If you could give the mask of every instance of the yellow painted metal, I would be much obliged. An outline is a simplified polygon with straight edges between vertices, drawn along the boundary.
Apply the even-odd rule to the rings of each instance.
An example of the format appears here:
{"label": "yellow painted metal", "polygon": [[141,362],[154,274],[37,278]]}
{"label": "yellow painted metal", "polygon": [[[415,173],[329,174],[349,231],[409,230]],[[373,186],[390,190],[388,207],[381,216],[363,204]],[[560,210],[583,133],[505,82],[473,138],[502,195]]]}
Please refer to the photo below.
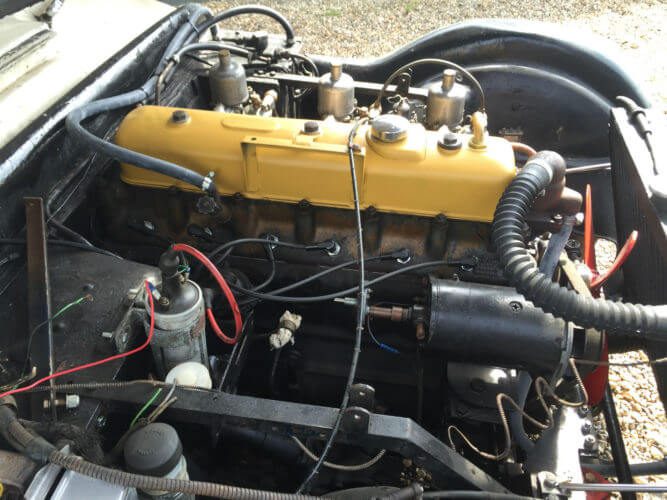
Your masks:
{"label": "yellow painted metal", "polygon": [[[116,143],[124,147],[170,161],[204,174],[214,171],[217,190],[224,195],[240,193],[249,198],[295,203],[306,198],[314,205],[353,208],[346,144],[351,125],[330,120],[319,121],[320,131],[312,136],[302,132],[305,120],[251,116],[200,110],[186,110],[191,119],[179,125],[170,120],[175,107],[141,106],[129,113],[123,121],[116,135]],[[469,147],[470,136],[462,137],[462,149],[450,152],[437,145],[438,133],[425,130],[421,125],[412,124],[405,140],[393,144],[379,142],[371,138],[369,125],[360,126],[356,140],[360,150],[355,155],[362,208],[372,206],[381,211],[424,216],[433,216],[441,213],[453,219],[488,222],[492,220],[494,209],[501,194],[516,173],[513,151],[509,142],[497,137],[487,137],[484,150]],[[136,185],[165,188],[175,185],[188,190],[196,189],[173,179],[123,163],[121,177],[125,182]]]}

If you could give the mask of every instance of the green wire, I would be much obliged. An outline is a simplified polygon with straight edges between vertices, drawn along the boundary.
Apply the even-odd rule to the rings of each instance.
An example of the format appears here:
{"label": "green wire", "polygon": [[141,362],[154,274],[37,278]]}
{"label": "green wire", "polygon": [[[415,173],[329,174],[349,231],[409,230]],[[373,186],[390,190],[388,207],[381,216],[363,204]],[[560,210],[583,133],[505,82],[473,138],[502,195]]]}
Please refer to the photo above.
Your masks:
{"label": "green wire", "polygon": [[[71,308],[75,306],[80,304],[85,301],[93,301],[91,294],[87,294],[68,304],[63,307],[50,318],[50,322],[54,320]],[[45,323],[41,323],[43,324],[39,326],[41,326]]]}
{"label": "green wire", "polygon": [[[87,294],[64,306],[49,318],[33,328],[29,335],[26,351],[26,358],[21,372],[21,376],[24,376],[30,359],[30,351],[35,333],[43,326],[52,322],[67,311],[72,308],[84,302],[91,302],[94,300],[92,294]],[[20,385],[20,381],[15,387]]]}
{"label": "green wire", "polygon": [[130,424],[130,428],[134,427],[136,423],[146,411],[155,401],[160,394],[163,388],[158,388],[148,401],[145,403],[132,420]]}

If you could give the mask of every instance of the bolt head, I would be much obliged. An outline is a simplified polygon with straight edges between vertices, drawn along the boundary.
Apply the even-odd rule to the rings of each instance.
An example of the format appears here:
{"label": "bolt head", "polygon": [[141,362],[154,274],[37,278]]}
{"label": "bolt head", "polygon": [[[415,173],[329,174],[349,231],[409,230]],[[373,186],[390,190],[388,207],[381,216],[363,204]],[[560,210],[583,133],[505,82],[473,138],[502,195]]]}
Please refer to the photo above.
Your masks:
{"label": "bolt head", "polygon": [[548,472],[541,473],[542,479],[542,484],[543,488],[549,490],[554,489],[558,487],[558,481],[556,475],[552,473],[547,471]]}
{"label": "bolt head", "polygon": [[315,121],[307,121],[306,123],[305,121],[303,128],[303,132],[306,134],[315,134],[319,132],[320,128],[319,123]]}
{"label": "bolt head", "polygon": [[307,210],[311,208],[312,206],[310,202],[306,199],[301,199],[298,204],[298,208],[302,210]]}
{"label": "bolt head", "polygon": [[213,215],[220,209],[215,199],[210,196],[202,196],[197,199],[196,205],[196,209],[199,214],[206,215]]}
{"label": "bolt head", "polygon": [[584,441],[584,450],[589,451],[593,451],[597,445],[597,441],[595,437],[589,434],[585,436]]}
{"label": "bolt head", "polygon": [[438,146],[446,150],[459,150],[462,146],[462,142],[457,134],[449,131],[444,133],[440,140],[438,142]]}

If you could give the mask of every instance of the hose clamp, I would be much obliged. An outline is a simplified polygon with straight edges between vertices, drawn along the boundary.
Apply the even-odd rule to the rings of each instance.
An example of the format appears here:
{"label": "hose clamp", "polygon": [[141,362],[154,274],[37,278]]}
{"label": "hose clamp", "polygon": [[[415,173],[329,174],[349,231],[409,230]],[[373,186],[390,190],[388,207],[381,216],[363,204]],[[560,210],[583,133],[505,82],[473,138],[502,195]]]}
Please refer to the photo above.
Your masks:
{"label": "hose clamp", "polygon": [[208,177],[204,177],[204,178],[201,185],[201,189],[205,192],[209,192],[210,189],[213,182],[213,178],[206,176]]}

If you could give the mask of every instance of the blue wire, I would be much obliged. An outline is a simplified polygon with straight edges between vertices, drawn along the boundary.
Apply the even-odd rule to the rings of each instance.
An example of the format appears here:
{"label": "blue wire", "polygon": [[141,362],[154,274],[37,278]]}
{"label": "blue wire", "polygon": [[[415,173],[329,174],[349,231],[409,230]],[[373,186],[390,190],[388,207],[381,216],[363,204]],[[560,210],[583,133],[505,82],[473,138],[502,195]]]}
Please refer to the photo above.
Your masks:
{"label": "blue wire", "polygon": [[371,329],[370,324],[370,317],[367,321],[367,330],[372,339],[376,345],[382,349],[383,349],[394,354],[400,354],[399,350],[391,346],[381,342],[376,338]]}

